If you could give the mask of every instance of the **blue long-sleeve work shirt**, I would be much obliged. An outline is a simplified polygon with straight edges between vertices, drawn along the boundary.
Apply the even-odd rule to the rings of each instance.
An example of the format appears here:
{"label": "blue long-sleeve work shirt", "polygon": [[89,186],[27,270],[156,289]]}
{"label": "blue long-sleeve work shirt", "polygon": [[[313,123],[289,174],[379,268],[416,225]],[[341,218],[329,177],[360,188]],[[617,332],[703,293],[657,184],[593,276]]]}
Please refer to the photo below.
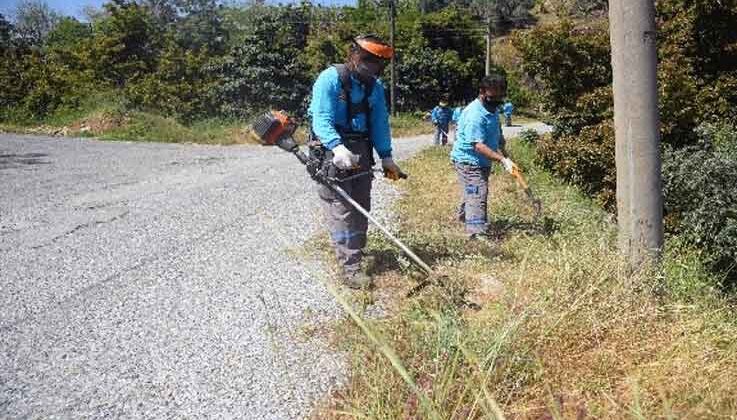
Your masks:
{"label": "blue long-sleeve work shirt", "polygon": [[[313,86],[312,97],[308,112],[312,121],[312,130],[326,148],[330,150],[342,143],[338,128],[346,129],[348,109],[345,99],[341,98],[343,91],[337,69],[333,65],[319,75]],[[387,109],[383,84],[378,79],[368,99],[370,124],[370,139],[380,158],[391,157],[392,153],[389,120],[389,114]],[[353,106],[359,106],[363,99],[365,90],[363,85],[351,75],[351,99]],[[367,114],[361,113],[354,116],[351,122],[351,131],[368,132]]]}
{"label": "blue long-sleeve work shirt", "polygon": [[447,126],[451,120],[452,116],[452,110],[447,107],[436,106],[431,113],[431,119],[433,123],[444,126]]}

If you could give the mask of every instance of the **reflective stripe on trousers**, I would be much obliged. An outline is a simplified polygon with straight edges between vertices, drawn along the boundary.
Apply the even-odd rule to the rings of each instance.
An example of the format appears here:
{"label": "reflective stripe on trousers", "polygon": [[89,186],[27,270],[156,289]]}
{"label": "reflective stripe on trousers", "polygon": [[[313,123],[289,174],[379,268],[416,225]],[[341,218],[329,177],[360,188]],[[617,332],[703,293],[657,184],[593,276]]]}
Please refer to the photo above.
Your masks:
{"label": "reflective stripe on trousers", "polygon": [[461,191],[461,202],[457,214],[458,220],[464,222],[466,231],[469,235],[477,233],[485,233],[488,227],[487,218],[488,182],[491,170],[489,167],[484,167],[454,162],[454,166],[458,175]]}
{"label": "reflective stripe on trousers", "polygon": [[[317,187],[322,204],[325,220],[338,263],[348,272],[354,272],[359,270],[363,255],[362,250],[366,245],[368,224],[368,219],[330,188],[319,183]],[[344,189],[349,196],[368,211],[370,211],[371,201],[372,174],[351,179],[340,183],[339,186]],[[371,151],[367,143],[352,148],[353,153],[359,154],[362,162],[367,161],[362,167],[368,166],[368,155]]]}

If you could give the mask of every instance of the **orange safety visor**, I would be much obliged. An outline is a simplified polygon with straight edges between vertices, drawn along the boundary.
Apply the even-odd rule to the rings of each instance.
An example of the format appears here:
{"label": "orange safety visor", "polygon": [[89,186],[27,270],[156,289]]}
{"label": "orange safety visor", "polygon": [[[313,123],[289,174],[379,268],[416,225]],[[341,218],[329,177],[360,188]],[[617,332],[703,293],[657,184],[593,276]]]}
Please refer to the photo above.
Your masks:
{"label": "orange safety visor", "polygon": [[355,42],[363,49],[374,55],[384,59],[391,59],[394,53],[393,47],[387,45],[374,42],[364,39],[359,39]]}

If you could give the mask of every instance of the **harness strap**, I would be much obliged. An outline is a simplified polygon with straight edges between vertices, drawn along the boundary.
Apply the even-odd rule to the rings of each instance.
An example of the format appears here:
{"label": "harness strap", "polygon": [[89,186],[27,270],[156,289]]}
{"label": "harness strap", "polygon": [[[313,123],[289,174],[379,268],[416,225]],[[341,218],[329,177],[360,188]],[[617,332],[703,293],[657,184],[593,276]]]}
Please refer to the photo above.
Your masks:
{"label": "harness strap", "polygon": [[368,100],[372,93],[375,83],[375,79],[371,80],[368,85],[364,85],[364,95],[362,101],[358,104],[353,104],[351,97],[351,91],[352,87],[350,71],[345,64],[335,64],[334,66],[337,70],[343,91],[342,96],[344,96],[347,106],[347,119],[345,127],[347,132],[353,131],[351,122],[354,116],[362,113],[366,114],[367,125],[370,132],[370,127],[369,125],[371,109]]}

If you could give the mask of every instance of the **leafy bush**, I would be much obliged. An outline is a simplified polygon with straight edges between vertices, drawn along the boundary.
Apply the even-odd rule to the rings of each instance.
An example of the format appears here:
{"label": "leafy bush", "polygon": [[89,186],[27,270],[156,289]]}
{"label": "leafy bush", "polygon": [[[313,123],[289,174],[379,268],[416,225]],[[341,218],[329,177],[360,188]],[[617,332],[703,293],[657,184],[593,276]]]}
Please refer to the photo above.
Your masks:
{"label": "leafy bush", "polygon": [[28,90],[26,82],[22,76],[24,72],[23,59],[23,52],[5,43],[0,50],[0,83],[3,87],[0,91],[0,119],[8,119],[13,109],[22,101]]}
{"label": "leafy bush", "polygon": [[729,126],[702,125],[697,132],[702,145],[695,147],[689,147],[676,150],[668,149],[665,154],[663,169],[663,180],[665,196],[666,227],[669,232],[676,234],[705,251],[704,258],[714,269],[727,273],[733,287],[737,278],[737,129]]}
{"label": "leafy bush", "polygon": [[88,55],[88,65],[98,79],[119,88],[123,87],[128,83],[135,82],[145,75],[155,71],[162,40],[161,34],[162,28],[158,27],[153,16],[147,8],[136,3],[122,2],[118,3],[107,3],[105,7],[110,17],[93,22],[93,30],[94,36],[85,48]]}
{"label": "leafy bush", "polygon": [[541,3],[545,10],[549,10],[559,16],[564,17],[589,17],[593,15],[601,15],[606,14],[608,3],[606,0],[546,0]]}
{"label": "leafy bush", "polygon": [[512,36],[512,44],[519,50],[522,60],[522,71],[541,88],[540,95],[544,110],[553,114],[574,108],[578,97],[597,88],[611,85],[611,72],[608,33],[603,23],[584,28],[578,28],[568,20],[556,24],[544,25],[528,31],[515,32]]}
{"label": "leafy bush", "polygon": [[246,117],[267,108],[277,106],[292,112],[301,111],[304,106],[304,99],[308,94],[310,85],[304,61],[300,59],[300,52],[306,47],[306,34],[300,22],[306,18],[289,7],[282,7],[256,16],[247,42],[236,46],[217,63],[213,67],[219,82],[215,90],[215,102],[221,104],[220,113],[228,117]]}
{"label": "leafy bush", "polygon": [[[400,76],[397,83],[398,99],[398,105],[403,109],[430,109],[437,104],[438,100],[452,92],[451,102],[458,102],[473,96],[475,82],[478,78],[481,70],[479,66],[474,66],[463,62],[455,51],[444,51],[434,50],[418,44],[403,51],[398,60],[397,68]],[[416,95],[420,91],[423,95]]]}
{"label": "leafy bush", "polygon": [[125,94],[136,107],[161,113],[165,115],[174,116],[187,122],[213,115],[217,111],[211,92],[217,87],[217,81],[207,69],[211,59],[205,51],[186,50],[171,41],[161,53],[156,71],[146,75],[135,82],[127,84],[124,90]]}
{"label": "leafy bush", "polygon": [[539,141],[540,137],[540,136],[535,130],[531,129],[524,129],[519,132],[518,137],[521,140],[526,143],[531,144],[535,144]]}
{"label": "leafy bush", "polygon": [[551,168],[566,180],[580,186],[588,194],[594,197],[607,208],[612,210],[616,203],[615,142],[613,123],[610,119],[598,124],[582,128],[578,134],[569,134],[558,136],[545,136],[539,141],[536,156],[537,161],[546,167]]}

